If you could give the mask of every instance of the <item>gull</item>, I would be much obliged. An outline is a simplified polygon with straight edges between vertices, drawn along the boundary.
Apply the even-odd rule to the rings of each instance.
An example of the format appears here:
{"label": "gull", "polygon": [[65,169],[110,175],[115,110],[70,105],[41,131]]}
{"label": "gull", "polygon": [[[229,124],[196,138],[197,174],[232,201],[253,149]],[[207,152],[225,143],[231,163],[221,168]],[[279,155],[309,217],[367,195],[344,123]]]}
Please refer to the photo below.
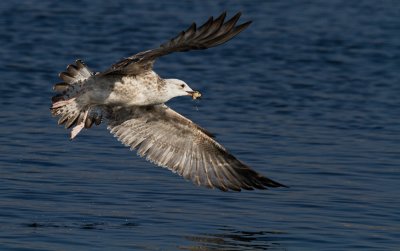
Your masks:
{"label": "gull", "polygon": [[52,98],[51,112],[53,116],[59,117],[58,125],[65,124],[65,128],[72,128],[69,138],[74,139],[83,128],[89,128],[94,124],[99,125],[102,121],[106,121],[108,130],[121,142],[154,164],[168,169],[199,185],[224,191],[235,191],[259,189],[267,189],[267,187],[285,187],[285,185],[272,180],[258,173],[232,155],[220,144],[215,140],[213,135],[187,118],[186,118],[164,104],[171,99],[180,96],[190,96],[194,99],[201,98],[201,93],[190,88],[188,84],[178,79],[163,79],[153,71],[153,65],[156,59],[174,52],[183,52],[191,50],[201,50],[217,46],[226,42],[247,28],[251,21],[236,25],[240,17],[240,12],[225,22],[226,15],[224,11],[217,19],[211,17],[198,29],[194,22],[187,30],[183,31],[174,38],[154,49],[144,51],[123,59],[102,72],[93,72],[80,60],[76,60],[75,64],[68,65],[67,70],[58,75],[64,81],[54,85],[53,90],[58,93]]}

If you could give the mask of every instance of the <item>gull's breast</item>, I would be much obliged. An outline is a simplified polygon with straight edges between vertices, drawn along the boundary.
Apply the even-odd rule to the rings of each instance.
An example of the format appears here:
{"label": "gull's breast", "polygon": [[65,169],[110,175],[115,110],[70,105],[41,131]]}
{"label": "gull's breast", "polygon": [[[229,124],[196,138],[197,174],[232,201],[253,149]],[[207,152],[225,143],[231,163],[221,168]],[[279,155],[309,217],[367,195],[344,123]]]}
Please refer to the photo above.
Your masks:
{"label": "gull's breast", "polygon": [[159,97],[162,96],[162,90],[160,90],[159,76],[150,75],[146,74],[147,75],[129,76],[125,76],[114,78],[110,78],[98,79],[97,83],[91,91],[91,98],[94,104],[95,103],[107,105],[132,106],[137,106],[150,105],[159,103]]}

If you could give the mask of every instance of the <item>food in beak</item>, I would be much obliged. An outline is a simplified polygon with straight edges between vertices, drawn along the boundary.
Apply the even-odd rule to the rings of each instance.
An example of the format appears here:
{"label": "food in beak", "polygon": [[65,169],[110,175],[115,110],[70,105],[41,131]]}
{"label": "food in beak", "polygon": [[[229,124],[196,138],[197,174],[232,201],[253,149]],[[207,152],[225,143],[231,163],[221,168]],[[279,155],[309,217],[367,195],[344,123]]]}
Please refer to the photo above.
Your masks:
{"label": "food in beak", "polygon": [[194,91],[190,93],[192,97],[193,100],[198,99],[203,95],[198,91]]}

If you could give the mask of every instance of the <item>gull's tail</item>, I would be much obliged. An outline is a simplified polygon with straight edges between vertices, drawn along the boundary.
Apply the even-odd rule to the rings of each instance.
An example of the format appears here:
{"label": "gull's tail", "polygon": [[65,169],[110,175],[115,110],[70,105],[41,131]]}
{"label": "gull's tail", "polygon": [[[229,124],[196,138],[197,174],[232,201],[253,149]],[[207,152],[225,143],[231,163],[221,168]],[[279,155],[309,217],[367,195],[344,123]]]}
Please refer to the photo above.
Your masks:
{"label": "gull's tail", "polygon": [[51,111],[53,116],[59,116],[58,124],[60,125],[65,124],[66,129],[74,126],[71,132],[71,139],[75,138],[76,136],[84,127],[87,128],[91,127],[93,123],[100,124],[101,122],[101,112],[95,109],[91,109],[85,105],[80,104],[78,100],[79,96],[83,89],[86,81],[95,74],[89,70],[89,69],[81,60],[77,60],[74,65],[68,65],[66,72],[61,72],[59,75],[64,82],[58,83],[53,86],[53,90],[58,93],[52,97],[52,104]]}

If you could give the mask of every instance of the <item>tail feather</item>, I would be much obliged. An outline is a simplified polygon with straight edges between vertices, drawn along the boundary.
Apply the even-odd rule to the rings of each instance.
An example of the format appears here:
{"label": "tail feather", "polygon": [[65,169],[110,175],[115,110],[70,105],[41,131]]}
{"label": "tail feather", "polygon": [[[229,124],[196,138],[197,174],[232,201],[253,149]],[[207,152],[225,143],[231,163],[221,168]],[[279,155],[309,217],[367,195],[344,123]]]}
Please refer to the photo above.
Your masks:
{"label": "tail feather", "polygon": [[99,120],[101,121],[101,114],[96,110],[95,112],[91,112],[92,109],[86,105],[78,103],[78,97],[87,79],[94,75],[94,72],[90,71],[88,67],[80,60],[76,60],[75,65],[72,64],[68,66],[65,72],[60,72],[59,77],[65,82],[58,83],[53,86],[53,90],[58,93],[52,97],[52,106],[51,111],[53,116],[59,116],[58,124],[61,125],[65,124],[66,128],[74,127],[71,133],[71,138],[74,138],[80,131],[83,127],[89,128],[94,123],[98,124]]}
{"label": "tail feather", "polygon": [[73,84],[77,82],[77,79],[73,78],[75,77],[66,72],[61,72],[59,75],[60,78],[64,81],[69,84]]}
{"label": "tail feather", "polygon": [[82,88],[84,84],[87,79],[94,75],[94,72],[90,71],[90,69],[80,60],[76,60],[76,65],[68,65],[66,72],[60,72],[59,77],[65,82],[58,83],[53,86],[53,90],[58,93],[58,94],[53,97],[53,104],[61,99],[67,100],[77,95]]}
{"label": "tail feather", "polygon": [[56,92],[62,93],[68,90],[68,89],[70,85],[64,82],[60,82],[62,83],[58,83],[53,86],[53,90]]}
{"label": "tail feather", "polygon": [[95,74],[80,60],[76,60],[75,65],[71,64],[67,66],[66,72],[62,72],[59,74],[60,78],[68,84],[72,84],[83,81]]}
{"label": "tail feather", "polygon": [[[58,124],[61,125],[65,124],[65,128],[69,128],[74,125],[78,117],[82,111],[81,110],[77,103],[74,99],[73,99],[66,101],[62,101],[54,103],[52,108],[51,109],[52,115],[55,116],[59,116]],[[61,102],[65,102],[66,103],[58,107],[56,106]]]}

